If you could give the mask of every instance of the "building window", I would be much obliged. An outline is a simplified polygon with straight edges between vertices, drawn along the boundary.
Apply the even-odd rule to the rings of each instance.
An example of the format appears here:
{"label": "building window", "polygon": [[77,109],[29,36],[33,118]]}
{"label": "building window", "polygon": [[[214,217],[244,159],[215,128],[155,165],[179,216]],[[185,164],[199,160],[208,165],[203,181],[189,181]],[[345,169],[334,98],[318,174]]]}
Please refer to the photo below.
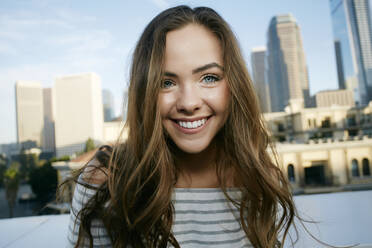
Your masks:
{"label": "building window", "polygon": [[295,178],[294,167],[292,164],[289,164],[287,170],[288,174],[288,178],[290,182],[295,182]]}
{"label": "building window", "polygon": [[353,159],[352,162],[352,166],[351,170],[352,174],[352,177],[358,177],[360,176],[359,172],[358,161],[355,159]]}
{"label": "building window", "polygon": [[277,128],[278,132],[284,132],[285,130],[284,129],[284,125],[281,123],[277,123]]}
{"label": "building window", "polygon": [[365,157],[362,161],[362,166],[363,176],[369,176],[371,175],[370,172],[369,160],[366,158]]}
{"label": "building window", "polygon": [[349,127],[353,127],[357,125],[356,120],[356,119],[355,115],[350,115],[352,116],[348,116],[347,119],[347,126]]}
{"label": "building window", "polygon": [[321,126],[323,128],[331,128],[331,121],[329,117],[326,117],[323,121],[322,119]]}

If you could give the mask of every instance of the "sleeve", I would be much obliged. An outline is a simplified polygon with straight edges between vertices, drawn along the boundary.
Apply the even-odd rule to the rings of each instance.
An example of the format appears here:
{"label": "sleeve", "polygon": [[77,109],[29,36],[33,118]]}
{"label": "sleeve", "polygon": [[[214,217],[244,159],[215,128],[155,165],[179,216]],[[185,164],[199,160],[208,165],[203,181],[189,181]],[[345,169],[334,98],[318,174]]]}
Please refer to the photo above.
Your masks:
{"label": "sleeve", "polygon": [[[68,238],[67,247],[70,248],[75,247],[78,237],[79,230],[80,224],[80,217],[79,212],[89,200],[89,199],[95,195],[96,190],[85,187],[81,184],[77,183],[75,187],[70,213],[70,218],[69,222],[67,240]],[[102,221],[98,219],[93,219],[91,226],[91,231],[93,238],[93,247],[112,247],[110,239],[104,226]],[[89,238],[84,236],[84,245],[80,247],[89,247]],[[77,182],[85,183],[80,176]],[[94,184],[89,184],[93,186],[99,186]]]}

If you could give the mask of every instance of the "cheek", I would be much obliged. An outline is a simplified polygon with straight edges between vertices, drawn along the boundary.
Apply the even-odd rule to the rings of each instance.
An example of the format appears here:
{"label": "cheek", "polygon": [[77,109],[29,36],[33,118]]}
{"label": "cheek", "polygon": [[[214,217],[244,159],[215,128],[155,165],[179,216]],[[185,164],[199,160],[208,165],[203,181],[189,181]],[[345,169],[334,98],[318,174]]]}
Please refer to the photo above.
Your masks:
{"label": "cheek", "polygon": [[157,101],[161,116],[164,117],[170,112],[172,108],[175,103],[175,97],[172,95],[174,94],[166,93],[160,93],[158,97],[158,101]]}
{"label": "cheek", "polygon": [[222,85],[213,92],[211,92],[208,96],[208,101],[212,106],[213,110],[218,114],[227,114],[229,106],[230,100],[230,93],[228,89],[226,84],[225,84],[223,85]]}

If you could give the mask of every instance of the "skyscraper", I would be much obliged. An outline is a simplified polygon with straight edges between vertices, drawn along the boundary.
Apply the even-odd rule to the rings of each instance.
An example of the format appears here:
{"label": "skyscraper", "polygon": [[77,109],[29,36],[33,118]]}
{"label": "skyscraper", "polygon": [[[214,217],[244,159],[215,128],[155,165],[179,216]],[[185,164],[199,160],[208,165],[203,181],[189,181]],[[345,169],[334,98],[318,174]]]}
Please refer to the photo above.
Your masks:
{"label": "skyscraper", "polygon": [[268,69],[267,76],[267,81],[269,85],[272,111],[275,112],[284,110],[285,106],[292,102],[296,102],[301,105],[305,104],[305,106],[309,105],[309,86],[307,69],[299,27],[294,17],[290,14],[279,15],[272,18],[269,27],[267,35],[268,36],[267,49],[267,63]]}
{"label": "skyscraper", "polygon": [[17,81],[15,86],[16,100],[17,133],[17,142],[27,149],[33,146],[41,147],[42,145],[43,126],[44,122],[43,115],[43,93],[41,85],[39,82],[25,81]]}
{"label": "skyscraper", "polygon": [[339,85],[339,89],[349,89],[354,91],[354,98],[357,103],[363,105],[368,104],[372,99],[372,40],[371,21],[369,5],[369,0],[330,0],[331,11],[331,15],[333,26],[334,41]]}
{"label": "skyscraper", "polygon": [[270,99],[269,88],[265,80],[265,66],[266,48],[264,47],[257,47],[252,49],[251,55],[252,71],[253,82],[258,96],[260,105],[263,112],[271,112],[271,106]]}
{"label": "skyscraper", "polygon": [[94,73],[86,73],[77,75],[65,76],[56,78],[54,87],[55,93],[55,140],[57,157],[65,155],[71,155],[84,149],[85,143],[89,138],[93,139],[97,144],[103,141],[103,110],[102,99],[101,82],[99,76]]}
{"label": "skyscraper", "polygon": [[102,92],[103,102],[104,120],[104,122],[111,122],[114,117],[114,101],[112,93],[109,90],[105,89]]}
{"label": "skyscraper", "polygon": [[43,103],[44,117],[43,138],[43,150],[46,151],[55,153],[55,137],[54,122],[53,101],[53,92],[52,88],[44,88],[43,91]]}

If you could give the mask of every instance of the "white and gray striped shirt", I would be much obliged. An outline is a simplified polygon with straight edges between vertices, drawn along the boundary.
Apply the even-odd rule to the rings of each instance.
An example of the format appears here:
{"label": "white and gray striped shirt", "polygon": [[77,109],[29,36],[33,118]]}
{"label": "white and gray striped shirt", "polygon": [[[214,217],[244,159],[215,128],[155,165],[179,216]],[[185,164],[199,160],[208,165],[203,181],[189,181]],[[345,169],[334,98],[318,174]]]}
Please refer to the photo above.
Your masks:
{"label": "white and gray striped shirt", "polygon": [[[221,189],[217,188],[175,188],[172,198],[175,210],[175,217],[172,230],[175,237],[182,248],[213,247],[219,247],[217,248],[227,247],[231,248],[236,247],[252,247],[249,242],[240,224],[238,209],[230,203],[223,193]],[[69,247],[73,247],[77,240],[79,225],[79,219],[75,216],[82,207],[95,192],[95,190],[85,188],[84,186],[77,184],[74,194],[70,216],[69,233],[68,232]],[[111,243],[103,224],[99,219],[93,220],[91,230],[95,247],[111,247]],[[240,193],[238,189],[229,189],[227,192],[231,198],[236,199],[240,198]],[[88,247],[89,242],[85,242],[86,246]],[[78,224],[74,225],[76,219]]]}

